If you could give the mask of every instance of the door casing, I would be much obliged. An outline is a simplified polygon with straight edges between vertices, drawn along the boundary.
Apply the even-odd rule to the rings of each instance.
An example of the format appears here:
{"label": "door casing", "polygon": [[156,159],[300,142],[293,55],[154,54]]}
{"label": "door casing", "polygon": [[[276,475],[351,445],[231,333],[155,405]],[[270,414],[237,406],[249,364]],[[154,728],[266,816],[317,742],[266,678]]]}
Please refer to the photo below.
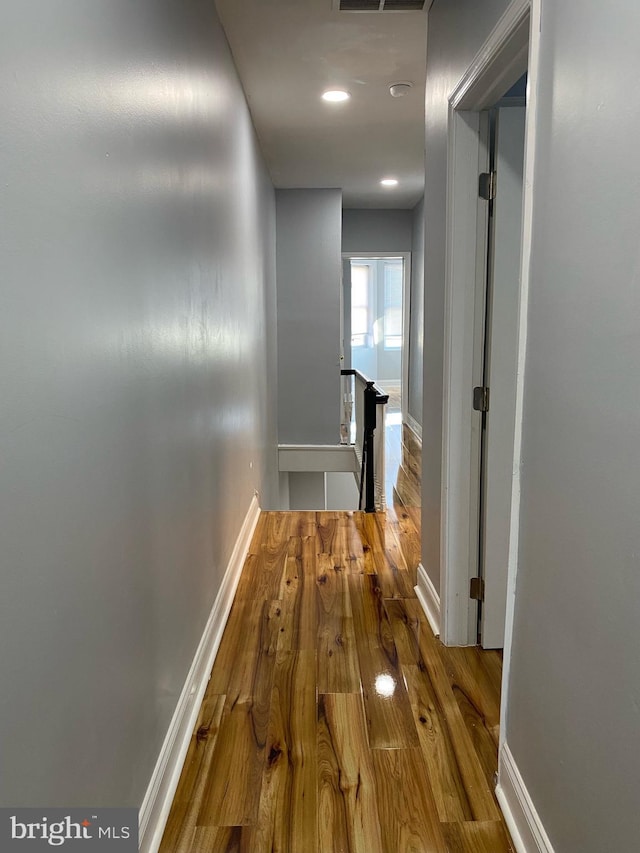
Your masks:
{"label": "door casing", "polygon": [[[342,252],[344,281],[350,281],[346,276],[351,259],[403,259],[403,320],[401,362],[401,393],[402,415],[403,421],[407,421],[408,409],[409,356],[409,329],[411,278],[411,252],[361,252]],[[344,342],[345,360],[351,368],[350,323],[344,323]],[[350,311],[350,285],[349,287],[349,298],[344,294],[344,300],[343,315],[347,303]]]}
{"label": "door casing", "polygon": [[532,215],[532,187],[535,157],[536,93],[538,69],[540,0],[513,0],[449,97],[448,134],[447,211],[442,480],[440,623],[442,641],[448,645],[471,645],[477,641],[477,607],[469,597],[469,583],[477,568],[477,497],[479,493],[479,432],[472,416],[472,391],[478,362],[474,355],[479,343],[474,333],[477,316],[484,309],[478,296],[477,280],[486,260],[483,251],[486,224],[477,195],[478,173],[486,155],[480,135],[481,111],[495,104],[503,93],[524,71],[528,71],[524,182],[521,275],[518,324],[518,358],[515,414],[514,473],[511,506],[504,676],[506,684],[510,651],[518,544],[521,433]]}
{"label": "door casing", "polygon": [[490,227],[486,322],[484,333],[484,384],[489,387],[490,402],[488,412],[476,416],[484,423],[483,438],[479,559],[481,563],[480,574],[484,580],[484,599],[480,607],[479,640],[483,648],[502,648],[504,643],[504,628],[506,613],[506,593],[512,486],[518,325],[524,137],[526,106],[522,104],[513,105],[506,101],[494,111],[495,167],[497,171],[498,192],[494,201]]}

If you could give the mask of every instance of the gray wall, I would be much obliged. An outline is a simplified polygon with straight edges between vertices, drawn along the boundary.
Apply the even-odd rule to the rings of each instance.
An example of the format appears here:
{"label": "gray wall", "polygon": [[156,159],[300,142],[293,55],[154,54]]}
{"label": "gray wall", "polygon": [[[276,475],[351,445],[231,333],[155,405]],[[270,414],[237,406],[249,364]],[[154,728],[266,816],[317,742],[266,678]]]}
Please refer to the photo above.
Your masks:
{"label": "gray wall", "polygon": [[334,444],[339,442],[340,408],[340,377],[341,191],[336,189],[313,189],[309,190],[280,190],[276,191],[277,228],[278,389],[278,434],[280,443],[317,444]]}
{"label": "gray wall", "polygon": [[424,198],[416,206],[412,213],[412,246],[408,356],[409,360],[408,381],[408,412],[421,426],[423,417],[422,406],[424,339],[424,287],[425,241]]}
{"label": "gray wall", "polygon": [[326,506],[326,488],[324,472],[288,472],[289,510],[324,510]]}
{"label": "gray wall", "polygon": [[440,523],[444,321],[447,144],[448,96],[458,82],[508,4],[508,0],[483,0],[482,5],[473,0],[435,0],[428,19],[427,80],[426,87],[426,129],[425,238],[423,419],[422,536],[422,562],[435,586],[439,591],[440,577]]}
{"label": "gray wall", "polygon": [[400,209],[344,209],[342,217],[342,253],[398,252],[410,252],[412,247],[412,211]]}
{"label": "gray wall", "polygon": [[640,293],[638,239],[640,220],[640,163],[636,152],[640,123],[636,99],[629,97],[628,81],[640,77],[640,57],[636,37],[640,29],[640,8],[635,0],[623,0],[610,7],[594,0],[543,1],[533,236],[525,394],[520,554],[507,738],[557,853],[595,853],[637,850],[640,833],[640,657],[637,653],[640,591],[640,471],[638,443],[640,432]]}
{"label": "gray wall", "polygon": [[[640,396],[638,390],[640,294],[638,249],[640,166],[636,152],[640,125],[635,99],[629,97],[628,81],[640,76],[640,56],[635,35],[640,31],[640,9],[634,0],[621,0],[614,8],[593,0],[543,1],[536,160],[533,188],[533,236],[525,384],[519,558],[506,731],[507,741],[556,853],[595,853],[637,850],[640,825],[637,795],[640,785],[640,658],[637,653],[640,591],[640,472],[639,468]],[[446,96],[504,9],[505,2],[484,2],[481,14],[473,0],[437,0],[429,19],[427,126],[424,455],[425,553],[432,578],[437,581],[441,427],[438,405],[441,401],[446,161]]]}
{"label": "gray wall", "polygon": [[275,370],[273,341],[267,339],[275,319],[274,195],[257,149],[248,110],[212,2],[131,0],[32,0],[3,5],[0,15],[3,132],[0,149],[2,308],[0,315],[1,596],[0,605],[0,741],[2,745],[0,801],[4,805],[140,805],[190,665],[255,488],[267,504],[276,501]]}

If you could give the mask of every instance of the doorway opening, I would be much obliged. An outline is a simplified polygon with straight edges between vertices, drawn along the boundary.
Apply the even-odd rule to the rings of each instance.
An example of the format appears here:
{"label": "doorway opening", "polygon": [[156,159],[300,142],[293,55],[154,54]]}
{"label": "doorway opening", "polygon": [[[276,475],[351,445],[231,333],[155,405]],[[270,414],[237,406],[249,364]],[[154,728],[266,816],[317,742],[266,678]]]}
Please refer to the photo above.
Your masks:
{"label": "doorway opening", "polygon": [[[388,508],[395,504],[399,482],[404,485],[403,452],[407,450],[403,424],[407,422],[408,382],[408,348],[410,276],[410,253],[362,253],[343,255],[343,360],[345,367],[359,371],[390,397],[386,409],[384,432],[385,450],[385,490]],[[419,507],[419,497],[411,502]]]}
{"label": "doorway opening", "polygon": [[350,336],[351,366],[375,381],[389,396],[389,409],[401,411],[402,380],[404,259],[400,257],[381,257],[377,258],[350,258],[351,302],[351,332]]}
{"label": "doorway opening", "polygon": [[488,130],[489,177],[490,190],[487,194],[486,267],[477,284],[479,301],[485,305],[475,333],[480,337],[478,373],[483,377],[473,405],[480,423],[479,457],[477,585],[480,593],[477,606],[477,640],[485,648],[503,648],[505,620],[513,461],[518,335],[519,284],[520,279],[524,150],[526,108],[526,73],[497,104],[481,117],[481,126]]}
{"label": "doorway opening", "polygon": [[441,623],[441,636],[446,645],[476,645],[505,649],[504,678],[508,677],[508,660],[513,613],[519,513],[519,452],[522,423],[522,388],[524,367],[529,260],[531,240],[531,213],[538,48],[537,6],[523,0],[514,0],[449,97],[449,163],[447,179],[447,244],[441,534],[441,599],[434,600]]}

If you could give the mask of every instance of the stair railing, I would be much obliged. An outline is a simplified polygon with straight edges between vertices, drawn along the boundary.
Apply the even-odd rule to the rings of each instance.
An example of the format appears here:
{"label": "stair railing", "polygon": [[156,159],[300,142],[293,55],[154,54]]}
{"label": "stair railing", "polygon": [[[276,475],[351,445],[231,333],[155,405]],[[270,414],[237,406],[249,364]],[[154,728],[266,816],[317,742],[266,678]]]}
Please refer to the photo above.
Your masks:
{"label": "stair railing", "polygon": [[385,425],[386,407],[389,397],[361,372],[353,369],[341,370],[342,388],[342,420],[340,430],[342,444],[353,444],[358,462],[359,508],[367,512],[386,511],[385,478]]}

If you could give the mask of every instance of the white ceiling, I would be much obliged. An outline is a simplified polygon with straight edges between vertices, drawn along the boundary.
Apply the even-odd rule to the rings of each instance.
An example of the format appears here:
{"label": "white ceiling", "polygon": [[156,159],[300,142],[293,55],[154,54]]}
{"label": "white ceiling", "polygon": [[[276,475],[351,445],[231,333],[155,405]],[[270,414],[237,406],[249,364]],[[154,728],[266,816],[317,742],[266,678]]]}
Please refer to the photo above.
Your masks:
{"label": "white ceiling", "polygon": [[[344,207],[408,208],[415,205],[422,195],[424,178],[424,85],[426,58],[426,12],[347,13],[334,10],[332,0],[215,0],[229,41],[273,182],[277,188],[341,187]],[[331,87],[346,88],[353,96],[345,104],[328,104],[319,98],[324,90]],[[406,97],[392,98],[388,86],[397,81],[411,81],[415,84]],[[378,181],[387,176],[398,178],[398,188],[382,189]]]}

